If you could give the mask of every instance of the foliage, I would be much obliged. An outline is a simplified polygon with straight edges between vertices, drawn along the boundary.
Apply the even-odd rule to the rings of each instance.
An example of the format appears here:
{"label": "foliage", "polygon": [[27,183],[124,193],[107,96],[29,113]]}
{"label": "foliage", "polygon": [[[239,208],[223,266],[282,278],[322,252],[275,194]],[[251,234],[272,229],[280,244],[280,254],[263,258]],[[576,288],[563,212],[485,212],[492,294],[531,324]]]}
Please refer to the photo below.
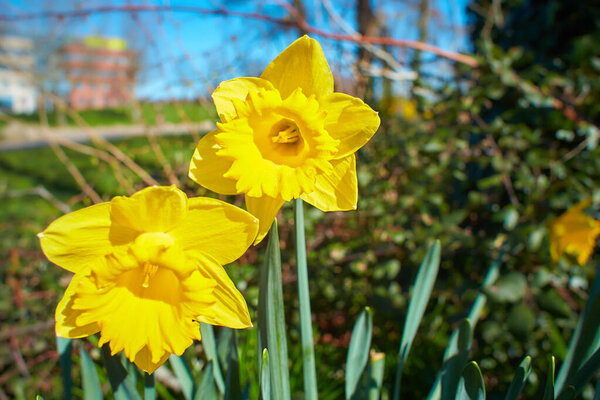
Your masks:
{"label": "foliage", "polygon": [[[305,218],[319,396],[324,400],[344,397],[344,365],[354,322],[367,305],[372,309],[372,348],[386,354],[383,392],[391,396],[411,293],[411,288],[432,237],[441,241],[441,262],[437,280],[402,370],[402,398],[425,398],[436,379],[435,372],[445,367],[444,352],[455,332],[473,330],[468,359],[478,362],[453,377],[463,396],[478,397],[481,371],[489,399],[523,390],[524,398],[540,398],[554,390],[548,371],[559,371],[565,361],[570,340],[588,297],[599,256],[593,255],[586,266],[578,266],[573,258],[551,261],[546,223],[585,197],[600,201],[600,156],[596,142],[598,133],[600,50],[597,40],[597,9],[585,2],[551,2],[516,0],[501,3],[502,8],[491,14],[489,1],[475,1],[480,17],[474,16],[474,51],[481,65],[475,70],[457,66],[454,81],[430,88],[431,96],[420,99],[418,114],[409,118],[397,113],[382,114],[382,126],[367,147],[358,152],[359,210],[355,213],[328,213],[307,207]],[[61,292],[60,272],[41,259],[30,239],[58,211],[42,198],[9,198],[1,209],[3,252],[14,254],[2,260],[2,279],[12,290],[0,298],[1,320],[17,326],[48,319],[48,310],[37,301],[39,293],[49,293],[45,303],[56,304],[56,293]],[[75,183],[64,178],[67,172],[48,149],[0,154],[3,188],[28,188],[43,185],[62,201],[77,207],[87,204]],[[301,359],[295,260],[291,229],[292,209],[286,207],[280,216],[281,262],[290,360]],[[34,391],[61,398],[58,369],[46,361],[31,368],[34,385],[14,373],[2,385],[11,395],[32,398]],[[110,167],[96,158],[68,151],[69,157],[104,198],[125,193]],[[256,332],[248,331],[237,334],[241,388],[257,399],[259,385],[243,386],[244,382],[259,382]],[[265,247],[250,251],[237,267],[229,268],[233,280],[239,283],[253,312],[258,308],[258,269]],[[187,137],[158,140],[183,186],[204,196],[208,193],[189,184],[185,176],[195,141]],[[167,180],[144,138],[120,142],[119,146],[162,183]],[[25,341],[24,358],[40,354],[54,347],[52,335],[45,332]],[[200,382],[201,369],[208,367],[199,344],[183,355],[195,382]],[[509,244],[495,280],[481,289],[489,267],[504,241]],[[290,392],[297,397],[303,393],[300,364],[290,364]],[[7,345],[0,350],[0,373],[11,371],[13,358]],[[474,303],[480,305],[477,324],[467,326],[464,322]],[[157,381],[157,390],[165,399],[179,392]],[[85,341],[83,346],[98,364],[100,353]],[[138,185],[135,175],[124,174],[127,184]],[[75,388],[82,386],[78,373],[73,375]],[[20,307],[16,295],[27,288]],[[597,354],[584,365],[596,363]]]}

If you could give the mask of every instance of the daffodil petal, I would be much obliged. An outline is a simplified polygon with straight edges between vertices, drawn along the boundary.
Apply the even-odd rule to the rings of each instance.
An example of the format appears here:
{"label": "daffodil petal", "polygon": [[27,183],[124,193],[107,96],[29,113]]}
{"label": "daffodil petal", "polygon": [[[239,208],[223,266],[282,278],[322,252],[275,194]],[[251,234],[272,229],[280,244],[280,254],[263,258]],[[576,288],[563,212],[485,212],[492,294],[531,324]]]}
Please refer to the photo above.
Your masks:
{"label": "daffodil petal", "polygon": [[315,95],[318,99],[330,95],[333,91],[334,83],[330,68],[319,43],[305,35],[295,41],[274,59],[267,67],[260,77],[271,82],[275,88],[279,91],[283,99],[289,96],[292,92],[298,88],[302,89],[303,93],[307,96]]}
{"label": "daffodil petal", "polygon": [[173,231],[169,232],[176,240],[178,244],[188,256],[194,254],[193,258],[200,259],[209,256],[218,263],[222,265],[230,263],[239,258],[253,242],[256,236],[258,228],[258,220],[246,211],[218,200],[201,197],[188,199],[189,210],[187,216]]}
{"label": "daffodil petal", "polygon": [[189,171],[189,177],[198,184],[212,191],[223,194],[237,194],[236,185],[236,180],[225,178],[224,175],[231,167],[232,161],[225,157],[216,154],[221,148],[215,141],[215,134],[220,131],[216,130],[207,134],[199,141],[192,158]]}
{"label": "daffodil petal", "polygon": [[55,318],[56,322],[55,327],[55,331],[57,336],[68,338],[78,338],[92,335],[100,331],[99,325],[95,322],[79,326],[76,323],[76,318],[84,311],[74,309],[72,308],[76,294],[76,288],[80,281],[85,278],[85,274],[76,274],[72,279],[56,309],[55,314]]}
{"label": "daffodil petal", "polygon": [[326,112],[325,128],[332,138],[340,140],[339,148],[335,158],[343,158],[355,152],[367,143],[377,130],[380,124],[380,119],[377,113],[361,100],[343,93],[334,93],[321,101],[321,109]]}
{"label": "daffodil petal", "polygon": [[212,279],[216,281],[216,285],[213,290],[212,295],[215,301],[212,305],[209,306],[205,309],[211,311],[198,316],[197,321],[238,329],[246,328],[252,326],[246,302],[242,295],[231,280],[222,266],[215,262],[210,262],[207,258],[198,267],[199,272],[204,276]]}
{"label": "daffodil petal", "polygon": [[246,195],[245,199],[247,210],[259,220],[258,234],[254,243],[256,245],[261,242],[268,232],[278,212],[285,201],[280,196],[275,198],[267,196],[264,196],[259,198]]}
{"label": "daffodil petal", "polygon": [[72,272],[78,272],[94,263],[96,258],[112,251],[112,247],[132,241],[136,237],[136,232],[116,226],[111,226],[110,209],[110,203],[103,203],[78,210],[63,216],[52,222],[44,232],[38,234],[42,250],[50,261]]}
{"label": "daffodil petal", "polygon": [[302,199],[323,211],[343,211],[356,209],[357,205],[358,190],[357,181],[355,155],[352,154],[344,158],[336,160],[332,160],[333,172],[326,174],[321,174],[317,175],[315,185],[315,191],[301,196]]}
{"label": "daffodil petal", "polygon": [[268,81],[264,79],[252,77],[241,77],[222,82],[213,93],[212,96],[218,114],[222,122],[226,122],[237,117],[237,113],[233,104],[232,99],[238,99],[244,102],[249,91],[256,91],[261,88],[269,90],[273,90],[273,85]]}
{"label": "daffodil petal", "polygon": [[600,233],[600,222],[584,213],[585,208],[589,207],[592,203],[592,199],[586,199],[573,206],[565,213],[549,222],[548,226],[550,234],[550,251],[552,259],[556,262],[564,254],[575,256],[577,261],[580,265],[584,265],[588,260],[592,253],[596,243],[596,238]]}
{"label": "daffodil petal", "polygon": [[138,367],[147,373],[151,374],[170,357],[170,353],[164,351],[164,353],[158,362],[152,362],[152,354],[146,345],[137,353],[135,357],[134,362]]}
{"label": "daffodil petal", "polygon": [[167,187],[163,186],[147,187],[129,197],[121,196],[116,197],[110,202],[111,210],[111,218],[114,222],[141,232],[164,232],[169,230],[180,222],[185,217],[187,209],[187,196],[180,190],[173,186]]}

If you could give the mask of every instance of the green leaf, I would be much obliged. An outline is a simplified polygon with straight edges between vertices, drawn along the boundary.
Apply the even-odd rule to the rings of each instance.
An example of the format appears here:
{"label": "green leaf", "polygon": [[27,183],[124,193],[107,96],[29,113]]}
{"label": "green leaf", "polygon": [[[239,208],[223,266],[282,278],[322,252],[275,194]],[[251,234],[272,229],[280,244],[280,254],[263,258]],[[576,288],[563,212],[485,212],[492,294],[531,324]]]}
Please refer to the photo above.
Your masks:
{"label": "green leaf", "polygon": [[578,368],[599,348],[600,340],[600,274],[596,274],[596,277],[590,291],[590,296],[582,313],[580,316],[575,330],[570,341],[567,355],[562,364],[556,380],[556,390],[559,394],[565,385],[569,385]]}
{"label": "green leaf", "polygon": [[346,399],[350,399],[355,393],[358,387],[359,382],[368,362],[372,335],[372,311],[367,307],[360,314],[353,328],[352,335],[350,341],[346,364],[345,391]]}
{"label": "green leaf", "polygon": [[261,267],[259,275],[259,296],[258,313],[259,347],[261,355],[265,348],[268,349],[271,392],[274,399],[289,400],[290,394],[287,345],[281,275],[281,260],[276,219],[270,229],[264,264]]}
{"label": "green leaf", "polygon": [[453,400],[456,396],[458,384],[463,369],[467,361],[471,345],[472,331],[471,326],[468,319],[464,319],[459,325],[456,343],[451,342],[446,352],[448,356],[443,363],[441,373],[441,396],[442,400]]}
{"label": "green leaf", "polygon": [[519,272],[513,271],[499,278],[495,284],[485,291],[493,300],[500,302],[519,302],[524,296],[526,291],[527,285],[525,276]]}
{"label": "green leaf", "polygon": [[543,398],[543,400],[554,400],[554,396],[555,390],[554,386],[555,364],[555,359],[552,355],[548,371]]}
{"label": "green leaf", "polygon": [[213,371],[216,385],[220,393],[224,393],[225,391],[223,376],[219,364],[218,356],[213,326],[209,324],[204,323],[200,323],[201,339],[202,345],[208,361],[212,361]]}
{"label": "green leaf", "polygon": [[560,394],[556,399],[557,400],[572,400],[574,399],[576,395],[576,391],[574,387],[572,386],[567,386]]}
{"label": "green leaf", "polygon": [[381,390],[383,381],[385,365],[385,355],[381,353],[376,353],[374,357],[372,354],[369,369],[368,392],[368,400],[379,400],[381,397]]}
{"label": "green leaf", "polygon": [[577,371],[573,378],[568,382],[568,386],[561,392],[561,395],[569,389],[567,388],[573,388],[574,396],[579,394],[583,389],[586,384],[591,380],[600,369],[600,348],[595,351],[595,352]]}
{"label": "green leaf", "polygon": [[195,395],[194,400],[219,400],[217,387],[215,383],[213,367],[213,362],[209,361],[203,371],[202,376],[198,384],[197,390]]}
{"label": "green leaf", "polygon": [[477,363],[473,361],[468,364],[463,370],[458,386],[456,397],[457,400],[484,400],[486,396],[484,383],[482,375]]}
{"label": "green leaf", "polygon": [[315,362],[312,324],[308,278],[308,272],[306,254],[305,231],[303,205],[303,200],[299,198],[295,200],[295,221],[296,243],[297,266],[298,272],[297,277],[299,306],[303,372],[304,394],[306,400],[316,400],[318,396],[317,393],[317,383]]}
{"label": "green leaf", "polygon": [[[224,357],[223,365],[226,365],[225,388],[224,400],[236,400],[242,398],[240,379],[239,360],[237,344],[237,336],[234,330],[229,328],[223,327],[219,336],[219,342],[226,340],[221,338],[228,338],[228,343],[222,345],[230,347],[226,357]],[[218,354],[224,353],[226,352],[223,351]]]}
{"label": "green leaf", "polygon": [[148,374],[144,372],[144,400],[155,400],[156,398],[156,390],[154,378],[153,374]]}
{"label": "green leaf", "polygon": [[141,400],[141,397],[129,378],[125,369],[121,363],[118,356],[112,356],[108,344],[104,344],[101,349],[105,367],[113,393],[114,398],[117,400]]}
{"label": "green leaf", "polygon": [[555,288],[549,288],[541,291],[534,296],[534,299],[539,307],[541,309],[549,312],[556,316],[564,318],[569,318],[573,312],[571,307],[558,292]]}
{"label": "green leaf", "polygon": [[[508,247],[508,243],[504,242],[501,247],[498,255],[488,270],[487,274],[481,287],[480,292],[477,296],[471,308],[468,318],[471,328],[473,330],[477,322],[485,305],[487,298],[485,291],[495,283],[498,278],[501,262]],[[444,354],[444,363],[455,355],[458,347],[459,331],[458,328],[453,331]],[[428,395],[427,399],[432,400],[438,400],[441,396],[441,386],[443,370],[439,372],[433,386]]]}
{"label": "green leaf", "polygon": [[593,400],[600,400],[600,380],[598,380],[595,387],[595,392]]}
{"label": "green leaf", "polygon": [[99,378],[93,361],[88,354],[82,343],[79,345],[80,351],[81,373],[82,378],[83,394],[84,400],[99,400],[103,399],[103,394]]}
{"label": "green leaf", "polygon": [[261,360],[260,369],[260,391],[263,400],[271,400],[270,393],[270,379],[269,360],[268,351],[266,347],[263,351]]}
{"label": "green leaf", "polygon": [[517,400],[524,387],[529,375],[531,371],[531,357],[527,356],[523,360],[520,364],[508,390],[505,400]]}
{"label": "green leaf", "polygon": [[437,239],[430,247],[425,257],[422,262],[414,284],[402,335],[399,351],[399,359],[396,374],[393,399],[397,400],[400,398],[402,370],[410,350],[419,326],[430,298],[433,287],[439,270],[441,246]]}
{"label": "green leaf", "polygon": [[57,345],[57,349],[59,356],[59,360],[61,368],[61,374],[64,392],[64,396],[65,400],[70,400],[72,397],[72,388],[73,384],[72,377],[72,340],[70,339],[57,336],[56,339]]}
{"label": "green leaf", "polygon": [[535,326],[535,316],[531,308],[523,304],[519,304],[512,307],[507,318],[508,330],[519,339],[522,340],[526,339]]}
{"label": "green leaf", "polygon": [[190,400],[194,397],[194,393],[195,389],[191,371],[184,357],[171,354],[169,357],[169,362],[181,386],[182,392],[186,400]]}
{"label": "green leaf", "polygon": [[227,372],[227,368],[232,349],[231,344],[232,337],[234,334],[234,329],[224,327],[219,328],[219,334],[217,340],[217,351],[219,363],[222,372],[225,376]]}

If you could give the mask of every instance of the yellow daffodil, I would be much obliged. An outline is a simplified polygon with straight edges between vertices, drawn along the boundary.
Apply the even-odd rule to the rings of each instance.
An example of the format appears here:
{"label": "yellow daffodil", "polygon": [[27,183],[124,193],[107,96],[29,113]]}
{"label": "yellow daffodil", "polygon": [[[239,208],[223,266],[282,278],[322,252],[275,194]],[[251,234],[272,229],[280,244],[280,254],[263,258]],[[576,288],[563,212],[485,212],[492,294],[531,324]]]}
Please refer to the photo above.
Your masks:
{"label": "yellow daffodil", "polygon": [[245,77],[222,82],[212,96],[221,121],[215,130],[203,137],[198,144],[191,162],[189,176],[196,182],[213,191],[224,194],[245,194],[247,209],[259,219],[260,225],[256,243],[261,241],[284,202],[298,197],[324,211],[353,210],[357,205],[357,186],[355,152],[369,140],[378,128],[380,121],[376,112],[358,98],[333,91],[333,77],[319,43],[305,35],[293,43],[271,62],[259,78]]}
{"label": "yellow daffodil", "polygon": [[149,187],[129,197],[117,197],[110,201],[79,210],[57,219],[39,236],[43,251],[49,260],[75,274],[56,310],[56,334],[61,337],[79,338],[100,332],[99,347],[108,342],[113,355],[122,349],[128,358],[146,372],[151,373],[173,353],[179,355],[196,339],[200,341],[199,322],[238,328],[250,327],[251,323],[245,301],[221,266],[239,258],[252,243],[257,233],[258,221],[247,212],[217,200],[206,198],[189,198],[175,187]]}
{"label": "yellow daffodil", "polygon": [[562,255],[565,254],[576,256],[577,261],[580,265],[584,265],[589,258],[594,248],[596,238],[600,233],[600,222],[587,215],[583,212],[585,208],[589,207],[592,203],[590,198],[579,203],[557,218],[549,222],[550,240],[550,250],[552,259],[557,262]]}

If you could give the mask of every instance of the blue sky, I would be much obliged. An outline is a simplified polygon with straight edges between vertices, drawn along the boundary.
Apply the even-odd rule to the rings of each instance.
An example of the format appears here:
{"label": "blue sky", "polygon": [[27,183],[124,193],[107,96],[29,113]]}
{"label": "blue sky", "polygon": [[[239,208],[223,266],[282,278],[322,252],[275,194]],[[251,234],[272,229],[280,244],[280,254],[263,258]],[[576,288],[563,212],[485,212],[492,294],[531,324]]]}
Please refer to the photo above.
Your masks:
{"label": "blue sky", "polygon": [[[126,38],[143,56],[136,90],[138,97],[151,99],[190,98],[208,95],[220,81],[238,76],[259,74],[269,61],[299,35],[296,29],[282,29],[277,25],[251,19],[179,12],[161,13],[141,13],[134,20],[128,12],[97,14],[69,19],[38,19],[7,24],[7,30],[45,40],[98,35]],[[258,13],[275,17],[285,17],[288,12],[276,1],[171,1],[165,0],[143,1],[122,0],[108,1],[93,0],[82,2],[66,0],[56,1],[12,0],[0,2],[2,14],[16,14],[49,11],[56,12],[113,5],[136,4],[140,5],[191,6],[212,9],[225,8],[229,10]],[[446,49],[465,51],[468,47],[465,32],[465,12],[467,1],[431,0],[433,11],[429,26],[430,35],[428,42]],[[378,16],[392,29],[391,36],[398,39],[417,39],[416,23],[417,13],[415,8],[396,1],[371,0]],[[351,69],[356,48],[354,44],[337,42],[312,35],[320,40],[326,55],[334,70],[344,74]],[[334,23],[319,0],[305,0],[309,21],[312,25],[330,32],[343,33],[342,29]],[[334,9],[345,22],[355,29],[354,0],[331,0]],[[391,55],[401,63],[409,63],[412,51],[401,48],[392,48]],[[451,64],[436,61],[428,67],[428,72],[445,74]],[[398,90],[402,91],[403,82],[397,82]],[[432,55],[424,55],[425,60],[434,59]]]}

